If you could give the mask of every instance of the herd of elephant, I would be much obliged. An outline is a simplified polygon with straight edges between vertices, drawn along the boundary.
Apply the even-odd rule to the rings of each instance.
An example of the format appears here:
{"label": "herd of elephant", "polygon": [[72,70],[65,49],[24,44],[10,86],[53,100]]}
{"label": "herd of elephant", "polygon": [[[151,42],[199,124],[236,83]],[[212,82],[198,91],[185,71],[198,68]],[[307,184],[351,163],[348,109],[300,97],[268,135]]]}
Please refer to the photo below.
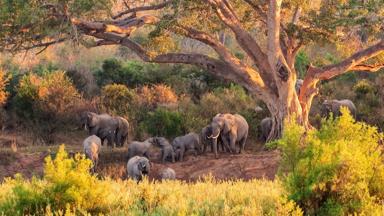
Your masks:
{"label": "herd of elephant", "polygon": [[[182,136],[177,137],[170,143],[165,137],[153,137],[149,138],[144,141],[133,141],[129,143],[127,157],[128,161],[127,166],[127,170],[128,176],[135,180],[140,181],[143,175],[148,175],[150,170],[149,151],[153,145],[161,150],[161,160],[163,163],[167,160],[172,162],[179,161],[183,161],[184,156],[187,152],[195,155],[205,153],[208,147],[210,147],[216,158],[218,158],[218,147],[221,147],[221,152],[240,153],[244,151],[249,130],[249,126],[245,118],[238,114],[232,114],[228,113],[224,114],[220,113],[213,117],[211,123],[204,127],[199,134],[192,132]],[[83,141],[85,155],[93,161],[93,171],[95,171],[98,161],[101,146],[106,138],[108,146],[123,147],[128,138],[129,124],[127,120],[118,116],[114,117],[107,114],[98,114],[91,112],[84,112],[81,118],[84,128],[88,130],[90,136]],[[335,117],[340,116],[340,107],[347,107],[353,116],[356,117],[356,108],[352,101],[347,100],[328,100],[324,101],[321,107],[321,115],[327,117],[331,112]],[[260,121],[261,137],[266,142],[272,127],[272,119],[268,117]],[[168,179],[175,179],[175,171],[170,168],[167,168],[160,172],[161,178]]]}

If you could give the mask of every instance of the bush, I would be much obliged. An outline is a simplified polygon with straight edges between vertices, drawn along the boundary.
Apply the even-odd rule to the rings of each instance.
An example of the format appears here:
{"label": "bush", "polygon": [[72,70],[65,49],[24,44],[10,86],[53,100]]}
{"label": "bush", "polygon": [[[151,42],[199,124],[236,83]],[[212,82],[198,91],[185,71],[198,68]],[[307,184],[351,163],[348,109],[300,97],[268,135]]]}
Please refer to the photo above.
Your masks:
{"label": "bush", "polygon": [[117,115],[124,116],[131,114],[137,107],[134,106],[138,103],[136,101],[138,100],[135,91],[128,89],[125,85],[117,84],[110,84],[103,87],[101,93],[101,101],[104,108],[106,109],[107,113],[112,113]]}
{"label": "bush", "polygon": [[100,180],[88,172],[91,162],[78,155],[73,159],[69,158],[62,145],[59,150],[56,158],[52,161],[49,156],[45,161],[45,171],[43,179],[26,180],[20,177],[13,179],[8,179],[0,185],[0,215],[104,215],[204,215],[208,216],[221,215],[303,215],[301,211],[294,202],[287,200],[284,189],[279,181],[258,180],[244,181],[217,181],[209,177],[195,183],[188,183],[180,181],[174,181],[150,182],[146,179],[138,184],[133,181],[115,181],[108,179]]}
{"label": "bush", "polygon": [[290,194],[290,198],[298,203],[307,215],[347,215],[351,214],[378,215],[382,213],[382,202],[384,198],[384,167],[381,147],[379,143],[384,136],[377,132],[377,128],[359,122],[355,122],[345,107],[342,111],[343,115],[335,120],[323,120],[321,129],[307,132],[293,121],[287,121],[282,139],[276,142],[278,146],[282,151],[282,159],[280,171],[285,187]]}
{"label": "bush", "polygon": [[169,138],[177,136],[183,134],[184,131],[185,133],[185,128],[183,124],[182,118],[180,113],[176,111],[170,111],[163,108],[157,108],[154,112],[150,112],[144,121],[144,125],[148,133],[153,136],[164,136]]}
{"label": "bush", "polygon": [[374,89],[373,84],[368,81],[369,80],[363,79],[362,78],[353,88],[354,92],[356,93],[357,97],[361,98],[365,95],[370,93],[374,93]]}
{"label": "bush", "polygon": [[51,144],[54,142],[53,134],[69,120],[73,118],[73,110],[80,101],[80,95],[63,71],[59,71],[51,73],[48,73],[42,76],[38,76],[34,74],[25,75],[20,81],[16,97],[14,99],[14,104],[17,115],[22,119],[38,138],[42,139],[44,143]]}
{"label": "bush", "polygon": [[6,87],[8,83],[9,79],[6,75],[1,69],[0,72],[0,107],[4,105],[7,99],[9,93],[6,91]]}

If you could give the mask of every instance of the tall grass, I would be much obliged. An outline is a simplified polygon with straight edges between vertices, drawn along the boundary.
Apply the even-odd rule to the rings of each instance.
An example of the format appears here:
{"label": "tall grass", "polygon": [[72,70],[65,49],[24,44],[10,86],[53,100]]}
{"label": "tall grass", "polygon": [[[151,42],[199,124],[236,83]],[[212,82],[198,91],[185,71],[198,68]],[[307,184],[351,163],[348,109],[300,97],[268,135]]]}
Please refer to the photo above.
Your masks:
{"label": "tall grass", "polygon": [[99,179],[88,172],[90,161],[78,155],[74,159],[68,158],[63,146],[61,147],[55,159],[47,158],[45,164],[45,173],[42,179],[34,178],[28,181],[20,176],[12,179],[8,179],[0,185],[0,214],[13,215],[69,214],[84,215],[88,214],[123,215],[302,215],[301,211],[292,201],[288,201],[283,188],[279,181],[257,180],[247,181],[217,181],[209,176],[195,183],[189,183],[177,181],[150,182],[146,179],[138,184],[130,180],[124,181],[120,180],[116,181],[109,179]]}

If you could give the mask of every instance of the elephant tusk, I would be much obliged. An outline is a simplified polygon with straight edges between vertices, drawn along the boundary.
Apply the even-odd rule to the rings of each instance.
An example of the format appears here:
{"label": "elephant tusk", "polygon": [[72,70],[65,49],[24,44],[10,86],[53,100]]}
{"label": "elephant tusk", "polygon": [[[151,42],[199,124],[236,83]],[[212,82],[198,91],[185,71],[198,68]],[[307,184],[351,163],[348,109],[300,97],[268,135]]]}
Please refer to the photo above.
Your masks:
{"label": "elephant tusk", "polygon": [[212,135],[206,137],[209,139],[212,138]]}
{"label": "elephant tusk", "polygon": [[213,139],[217,139],[219,137],[220,133],[218,133],[217,136],[211,138]]}

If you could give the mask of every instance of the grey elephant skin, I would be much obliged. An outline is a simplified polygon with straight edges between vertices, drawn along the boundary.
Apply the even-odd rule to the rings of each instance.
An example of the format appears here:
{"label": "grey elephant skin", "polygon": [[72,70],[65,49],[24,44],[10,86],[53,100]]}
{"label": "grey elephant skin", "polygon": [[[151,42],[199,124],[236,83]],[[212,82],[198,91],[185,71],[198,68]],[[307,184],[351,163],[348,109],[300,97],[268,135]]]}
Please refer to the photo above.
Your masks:
{"label": "grey elephant skin", "polygon": [[[212,136],[212,129],[210,125],[209,125],[205,127],[204,127],[201,132],[200,136],[200,140],[202,145],[202,152],[205,153],[208,147],[209,145],[211,149],[211,152],[214,152],[213,147],[213,143],[211,138],[208,137]],[[219,136],[217,139],[217,144],[219,147],[219,149],[221,145],[221,149],[223,153],[225,151],[223,141],[222,143],[221,135],[219,135]],[[229,151],[229,149],[225,149],[228,151]]]}
{"label": "grey elephant skin", "polygon": [[138,182],[142,180],[143,176],[148,175],[149,175],[150,171],[150,163],[148,159],[144,157],[136,156],[129,159],[129,161],[127,163],[127,177],[134,180]]}
{"label": "grey elephant skin", "polygon": [[186,152],[189,151],[193,152],[196,157],[198,153],[200,153],[202,148],[201,147],[200,138],[198,134],[192,132],[182,136],[180,136],[175,138],[172,143],[173,149],[176,151],[178,151],[178,159],[183,162],[183,158]]}
{"label": "grey elephant skin", "polygon": [[260,123],[261,133],[261,138],[264,142],[268,140],[267,139],[272,128],[272,119],[269,117],[264,118]]}
{"label": "grey elephant skin", "polygon": [[173,169],[168,167],[169,168],[166,168],[160,171],[160,175],[159,175],[161,180],[172,180],[176,179],[176,173]]}
{"label": "grey elephant skin", "polygon": [[123,118],[118,116],[119,117],[114,117],[117,119],[118,123],[118,127],[116,131],[115,139],[116,141],[116,145],[120,147],[123,147],[126,142],[128,138],[129,128],[129,124],[127,120]]}
{"label": "grey elephant skin", "polygon": [[128,159],[129,159],[135,156],[144,156],[148,158],[149,158],[149,150],[154,142],[152,137],[142,142],[136,141],[131,142],[128,146]]}
{"label": "grey elephant skin", "polygon": [[352,116],[356,119],[357,110],[354,104],[351,100],[346,99],[342,100],[326,100],[322,103],[321,110],[321,115],[324,117],[329,117],[329,113],[333,113],[333,117],[337,117],[341,115],[340,109],[342,108],[340,107],[347,107],[349,110]]}
{"label": "grey elephant skin", "polygon": [[87,130],[88,130],[90,135],[94,135],[98,136],[101,140],[101,144],[103,144],[104,140],[107,139],[108,143],[109,146],[113,146],[115,141],[115,133],[117,129],[119,124],[117,119],[107,114],[98,114],[91,112],[86,112],[82,114],[81,119],[82,123]]}
{"label": "grey elephant skin", "polygon": [[95,135],[92,135],[88,137],[83,141],[83,148],[85,156],[92,161],[92,165],[93,163],[91,170],[93,173],[95,172],[98,165],[100,149],[101,149],[101,139]]}
{"label": "grey elephant skin", "polygon": [[215,158],[218,158],[217,147],[217,141],[220,135],[225,147],[230,149],[231,154],[236,152],[236,142],[240,145],[239,153],[244,152],[246,141],[248,136],[249,126],[247,122],[244,117],[238,114],[231,114],[227,113],[225,114],[218,114],[213,118],[210,126],[212,129],[212,135],[208,137],[213,140],[213,147],[215,155]]}
{"label": "grey elephant skin", "polygon": [[298,95],[300,94],[300,90],[303,84],[303,80],[301,79],[297,79],[295,85],[295,90]]}
{"label": "grey elephant skin", "polygon": [[162,137],[154,137],[153,140],[154,145],[160,148],[161,150],[161,159],[162,163],[165,163],[166,159],[169,158],[170,158],[173,163],[175,162],[175,154],[173,146],[172,146],[166,138]]}
{"label": "grey elephant skin", "polygon": [[108,146],[114,146],[115,143],[118,146],[123,146],[126,141],[128,137],[129,124],[127,120],[121,117],[114,117],[107,114],[98,114],[91,112],[84,112],[81,116],[81,121],[84,127],[88,130],[90,135],[94,135],[98,136],[101,140],[103,145],[105,138],[108,142]]}

